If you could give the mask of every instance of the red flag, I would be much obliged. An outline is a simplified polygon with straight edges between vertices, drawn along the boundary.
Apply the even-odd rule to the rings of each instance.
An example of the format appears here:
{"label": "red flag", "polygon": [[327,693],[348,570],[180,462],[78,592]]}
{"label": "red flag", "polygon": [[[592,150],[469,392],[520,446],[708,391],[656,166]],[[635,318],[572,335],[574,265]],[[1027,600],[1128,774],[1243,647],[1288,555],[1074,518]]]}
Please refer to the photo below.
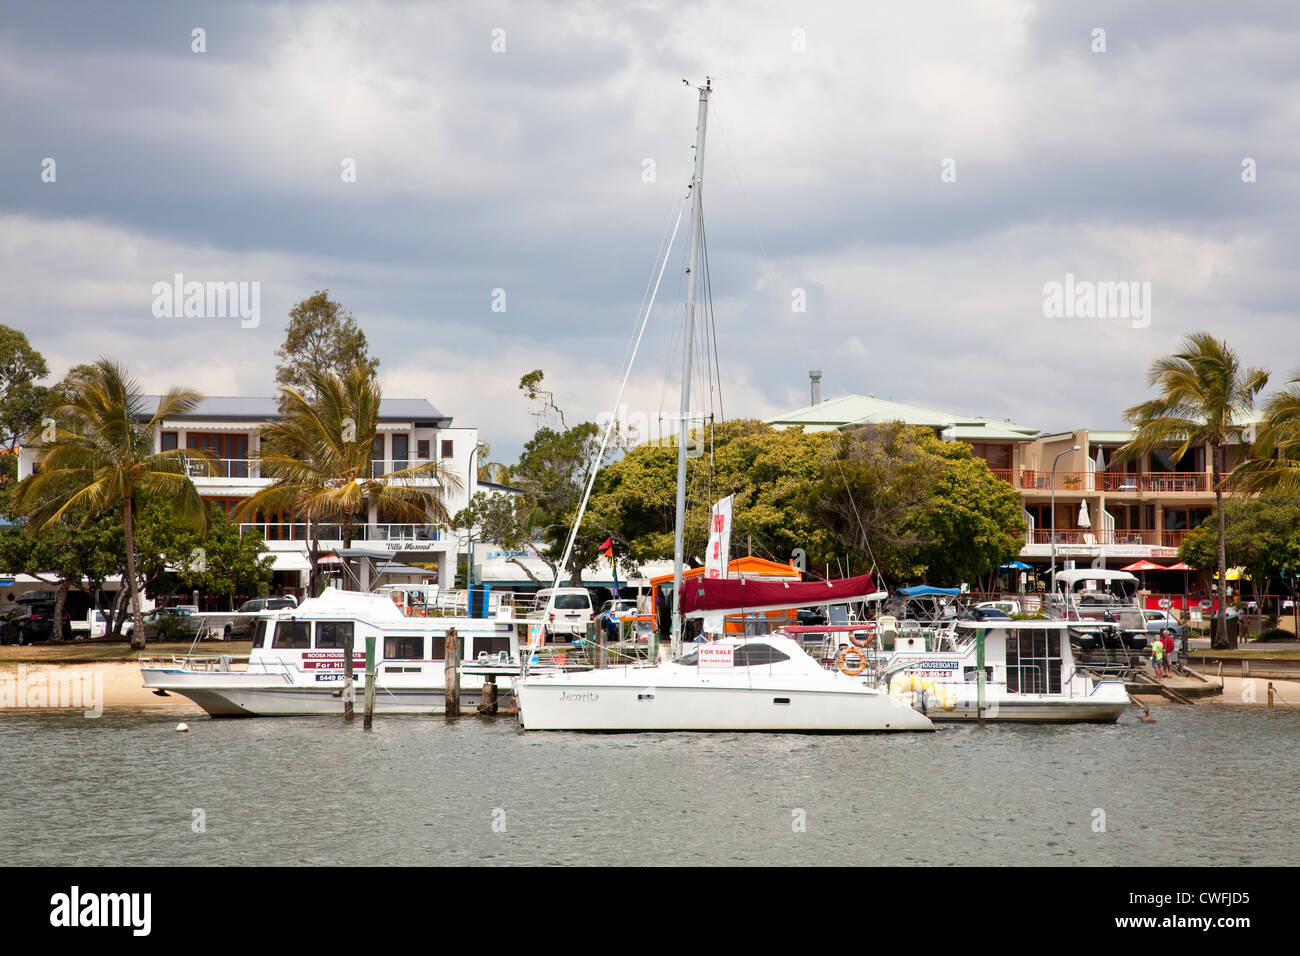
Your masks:
{"label": "red flag", "polygon": [[606,541],[601,544],[599,551],[607,557],[613,559],[613,548],[612,537],[607,537]]}

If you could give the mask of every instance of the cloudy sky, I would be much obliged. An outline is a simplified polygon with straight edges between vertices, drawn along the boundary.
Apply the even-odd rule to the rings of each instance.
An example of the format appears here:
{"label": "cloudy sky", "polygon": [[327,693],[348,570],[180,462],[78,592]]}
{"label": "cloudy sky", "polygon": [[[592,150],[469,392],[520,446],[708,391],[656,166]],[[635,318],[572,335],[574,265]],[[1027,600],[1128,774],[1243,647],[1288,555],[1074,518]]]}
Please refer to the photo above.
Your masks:
{"label": "cloudy sky", "polygon": [[[1300,7],[1272,2],[1105,2],[631,3],[20,3],[0,2],[0,322],[24,330],[58,373],[105,353],[127,362],[150,390],[186,383],[209,394],[268,395],[290,305],[324,287],[358,317],[380,362],[385,395],[428,398],[512,459],[534,424],[516,381],[541,367],[573,422],[607,407],[657,252],[689,179],[698,95],[681,81],[714,77],[704,194],[724,414],[764,417],[807,404],[807,370],[822,368],[825,397],[858,392],[1053,429],[1119,426],[1123,408],[1145,397],[1144,369],[1188,332],[1209,329],[1280,380],[1300,366],[1297,261],[1300,197]],[[682,229],[626,402],[651,417],[677,403],[666,376],[684,297]],[[261,321],[154,315],[154,285],[179,273],[188,281],[259,282]],[[1078,282],[1150,282],[1149,325],[1116,315],[1046,317],[1044,286],[1072,274]]]}

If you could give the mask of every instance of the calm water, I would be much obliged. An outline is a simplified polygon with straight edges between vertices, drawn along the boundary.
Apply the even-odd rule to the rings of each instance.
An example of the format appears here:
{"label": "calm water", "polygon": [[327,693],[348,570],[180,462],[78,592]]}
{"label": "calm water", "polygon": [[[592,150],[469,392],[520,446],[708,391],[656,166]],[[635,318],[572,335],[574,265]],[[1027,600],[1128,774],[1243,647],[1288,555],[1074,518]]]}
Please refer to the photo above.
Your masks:
{"label": "calm water", "polygon": [[[0,715],[0,765],[6,805],[0,816],[0,853],[9,864],[740,864],[1299,864],[1300,830],[1293,825],[1300,714],[1201,706],[1159,708],[1149,726],[1128,715],[1111,727],[952,727],[931,735],[862,736],[519,734],[513,721],[465,718],[449,727],[441,718],[387,718],[370,733],[333,719],[190,720],[191,733],[177,734],[175,715],[121,714],[90,720],[68,714]],[[206,813],[206,833],[191,830],[196,807]],[[1105,832],[1093,832],[1094,809],[1105,811]],[[795,832],[796,810],[802,810],[807,829]]]}

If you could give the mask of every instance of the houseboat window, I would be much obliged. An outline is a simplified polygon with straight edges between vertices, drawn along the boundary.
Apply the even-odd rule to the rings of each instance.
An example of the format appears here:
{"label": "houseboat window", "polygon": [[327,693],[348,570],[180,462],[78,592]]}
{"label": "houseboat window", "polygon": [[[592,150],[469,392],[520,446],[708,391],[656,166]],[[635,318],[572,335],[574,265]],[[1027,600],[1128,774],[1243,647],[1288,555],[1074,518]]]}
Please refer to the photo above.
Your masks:
{"label": "houseboat window", "polygon": [[510,648],[510,641],[508,637],[489,637],[475,636],[473,640],[473,656],[485,652],[492,656],[502,651],[508,652]]}
{"label": "houseboat window", "polygon": [[311,648],[310,634],[311,621],[278,621],[276,627],[272,644],[273,648]]}
{"label": "houseboat window", "polygon": [[445,636],[432,636],[431,643],[430,660],[445,660]]}
{"label": "houseboat window", "polygon": [[1006,644],[1007,670],[1007,688],[1009,692],[1022,693],[1060,693],[1062,663],[1059,632],[1036,629],[1027,629],[1008,633]]}
{"label": "houseboat window", "polygon": [[734,653],[733,666],[738,667],[771,664],[791,659],[786,654],[769,645],[762,643],[745,643],[737,645]]}
{"label": "houseboat window", "polygon": [[354,623],[350,621],[319,621],[316,626],[316,648],[345,648],[353,645]]}
{"label": "houseboat window", "polygon": [[253,633],[252,649],[264,649],[265,645],[265,640],[269,622],[264,619],[256,621]]}
{"label": "houseboat window", "polygon": [[417,635],[403,636],[385,635],[384,640],[384,660],[419,660],[423,658],[423,636]]}

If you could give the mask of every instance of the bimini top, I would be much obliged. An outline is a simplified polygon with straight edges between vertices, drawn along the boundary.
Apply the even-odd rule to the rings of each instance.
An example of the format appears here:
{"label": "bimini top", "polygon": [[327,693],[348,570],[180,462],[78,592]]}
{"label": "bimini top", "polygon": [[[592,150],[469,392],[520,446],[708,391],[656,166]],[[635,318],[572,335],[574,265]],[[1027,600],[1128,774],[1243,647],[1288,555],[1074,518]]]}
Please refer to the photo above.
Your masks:
{"label": "bimini top", "polygon": [[895,589],[895,593],[905,597],[932,596],[958,596],[962,593],[960,588],[943,588],[923,585]]}
{"label": "bimini top", "polygon": [[1138,578],[1133,573],[1112,569],[1077,569],[1056,572],[1056,581],[1071,586],[1081,581],[1110,581],[1137,582]]}

